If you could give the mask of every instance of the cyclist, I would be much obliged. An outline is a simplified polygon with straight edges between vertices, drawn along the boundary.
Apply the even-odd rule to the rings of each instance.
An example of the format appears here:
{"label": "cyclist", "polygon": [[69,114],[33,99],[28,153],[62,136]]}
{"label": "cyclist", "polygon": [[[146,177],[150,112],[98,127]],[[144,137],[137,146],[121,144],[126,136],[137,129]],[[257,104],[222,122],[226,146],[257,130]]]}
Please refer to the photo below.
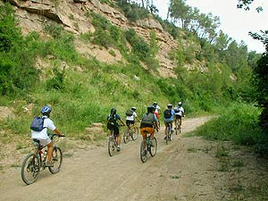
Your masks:
{"label": "cyclist", "polygon": [[161,108],[156,101],[155,103],[154,101],[153,105],[155,108],[155,112],[154,112],[158,120],[158,126],[160,129],[160,125],[159,116],[161,113]]}
{"label": "cyclist", "polygon": [[120,151],[121,138],[119,130],[119,124],[117,123],[118,121],[119,120],[124,127],[125,125],[125,124],[122,120],[120,116],[120,115],[117,114],[116,108],[112,108],[110,113],[107,117],[107,127],[111,132],[113,129],[114,133],[115,137],[116,135],[117,147],[117,151]]}
{"label": "cyclist", "polygon": [[171,132],[174,132],[172,124],[173,124],[173,123],[175,112],[172,108],[172,104],[168,104],[167,107],[167,108],[164,112],[164,118],[165,130],[166,132],[169,122],[171,125]]}
{"label": "cyclist", "polygon": [[135,120],[139,121],[138,115],[137,115],[136,111],[136,107],[131,107],[132,114],[131,112],[132,115],[130,116],[131,115],[126,115],[126,124],[128,128],[129,130],[130,128],[130,126],[135,124]]}
{"label": "cyclist", "polygon": [[49,118],[51,113],[52,109],[50,106],[46,105],[41,108],[42,119],[43,118],[44,118],[43,129],[42,131],[37,131],[31,130],[31,133],[32,139],[36,139],[39,140],[41,145],[43,146],[47,146],[48,148],[48,153],[46,165],[48,167],[52,167],[53,165],[51,161],[52,160],[53,144],[53,143],[48,135],[47,130],[49,129],[53,131],[60,136],[64,136],[64,134],[58,130],[54,124],[54,122]]}
{"label": "cyclist", "polygon": [[[184,108],[182,106],[182,102],[179,102],[177,107],[174,108],[175,114],[175,125],[177,125],[177,121],[180,121],[180,127],[182,124],[182,117],[184,117]],[[178,129],[177,127],[176,129]]]}
{"label": "cyclist", "polygon": [[143,140],[147,139],[146,138],[146,133],[150,133],[150,139],[152,139],[154,138],[154,134],[155,128],[158,132],[158,121],[156,115],[154,114],[155,108],[153,105],[151,105],[147,107],[147,113],[144,114],[141,120],[140,131],[141,135],[143,136]]}

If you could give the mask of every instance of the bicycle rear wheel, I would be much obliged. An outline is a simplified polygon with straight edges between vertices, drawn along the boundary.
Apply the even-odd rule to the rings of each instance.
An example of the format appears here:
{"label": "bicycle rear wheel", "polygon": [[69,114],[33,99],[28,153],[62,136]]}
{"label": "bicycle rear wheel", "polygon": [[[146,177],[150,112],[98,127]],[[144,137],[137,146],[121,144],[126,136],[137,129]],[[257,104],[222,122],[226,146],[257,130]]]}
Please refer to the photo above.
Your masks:
{"label": "bicycle rear wheel", "polygon": [[129,141],[130,136],[129,135],[130,130],[127,128],[124,133],[123,136],[123,140],[126,145]]}
{"label": "bicycle rear wheel", "polygon": [[114,140],[112,136],[110,136],[108,140],[108,152],[111,157],[113,156],[116,148],[114,144]]}
{"label": "bicycle rear wheel", "polygon": [[62,164],[62,152],[60,148],[59,147],[55,147],[53,148],[52,157],[52,161],[53,167],[49,167],[49,171],[53,174],[58,173],[60,170],[60,168]]}
{"label": "bicycle rear wheel", "polygon": [[147,153],[147,144],[145,140],[144,139],[141,143],[140,148],[140,158],[143,163],[145,163],[146,162],[148,158]]}
{"label": "bicycle rear wheel", "polygon": [[156,154],[157,150],[157,141],[155,137],[151,140],[151,145],[149,151],[150,154],[153,158]]}
{"label": "bicycle rear wheel", "polygon": [[23,162],[21,169],[21,177],[24,182],[28,185],[29,185],[35,182],[37,179],[40,172],[40,163],[39,156],[33,153],[31,153],[26,156]]}
{"label": "bicycle rear wheel", "polygon": [[168,127],[165,131],[165,140],[166,144],[168,144],[169,138],[169,129]]}

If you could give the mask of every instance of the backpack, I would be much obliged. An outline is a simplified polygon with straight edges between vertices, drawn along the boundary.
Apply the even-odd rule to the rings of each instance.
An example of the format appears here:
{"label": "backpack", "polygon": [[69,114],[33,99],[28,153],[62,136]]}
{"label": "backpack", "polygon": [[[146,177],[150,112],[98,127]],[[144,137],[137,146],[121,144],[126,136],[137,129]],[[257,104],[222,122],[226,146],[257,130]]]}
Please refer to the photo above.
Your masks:
{"label": "backpack", "polygon": [[34,131],[40,132],[41,131],[45,128],[44,125],[44,119],[46,118],[42,117],[35,117],[32,122],[30,126],[30,129]]}
{"label": "backpack", "polygon": [[132,116],[133,114],[133,110],[129,109],[128,109],[126,113],[126,116]]}
{"label": "backpack", "polygon": [[116,118],[116,114],[109,114],[108,119],[107,117],[108,123],[109,124],[113,126],[117,125],[116,124],[116,120],[117,122]]}
{"label": "backpack", "polygon": [[180,108],[178,107],[174,107],[174,109],[175,113],[179,113],[180,112]]}
{"label": "backpack", "polygon": [[171,118],[172,116],[171,110],[170,109],[166,109],[164,112],[164,118]]}
{"label": "backpack", "polygon": [[149,113],[145,113],[142,118],[141,121],[141,128],[146,127],[153,127],[153,123],[154,124],[153,122],[154,120],[153,116],[154,117],[153,115],[155,114]]}

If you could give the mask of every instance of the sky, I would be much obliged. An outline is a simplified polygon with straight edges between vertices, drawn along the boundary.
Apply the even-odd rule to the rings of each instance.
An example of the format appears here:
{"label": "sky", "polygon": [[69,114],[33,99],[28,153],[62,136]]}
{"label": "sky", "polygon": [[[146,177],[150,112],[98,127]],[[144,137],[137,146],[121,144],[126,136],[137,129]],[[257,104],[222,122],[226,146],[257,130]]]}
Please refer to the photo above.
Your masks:
{"label": "sky", "polygon": [[[248,32],[260,32],[260,30],[268,30],[268,0],[256,0],[251,6],[250,12],[243,9],[237,9],[237,0],[186,0],[186,4],[192,7],[197,7],[200,11],[200,13],[206,13],[204,14],[212,13],[212,15],[220,17],[220,22],[221,24],[217,31],[221,30],[239,44],[242,40],[247,46],[249,51],[256,51],[257,53],[261,53],[265,52],[265,47],[260,41],[252,39],[252,37],[248,35]],[[166,20],[167,9],[168,9],[169,0],[154,0],[155,5],[159,11],[159,15]],[[258,6],[263,6],[263,12],[259,13],[254,9]]]}

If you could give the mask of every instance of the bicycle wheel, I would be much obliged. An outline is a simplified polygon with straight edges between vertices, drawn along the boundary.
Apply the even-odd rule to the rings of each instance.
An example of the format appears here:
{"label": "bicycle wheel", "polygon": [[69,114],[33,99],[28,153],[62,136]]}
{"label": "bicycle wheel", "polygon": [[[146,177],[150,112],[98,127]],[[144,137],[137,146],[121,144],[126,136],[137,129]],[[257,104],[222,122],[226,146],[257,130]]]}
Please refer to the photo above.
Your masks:
{"label": "bicycle wheel", "polygon": [[31,153],[26,156],[23,162],[21,170],[21,177],[24,182],[28,185],[33,183],[37,180],[40,170],[40,163],[39,156],[33,153]]}
{"label": "bicycle wheel", "polygon": [[131,135],[132,140],[135,141],[138,137],[139,133],[139,129],[137,127],[133,129],[133,133]]}
{"label": "bicycle wheel", "polygon": [[129,132],[130,132],[128,128],[127,128],[124,133],[123,136],[123,140],[126,145],[129,141],[130,135],[129,137]]}
{"label": "bicycle wheel", "polygon": [[169,138],[169,129],[168,127],[165,131],[165,138],[166,144],[168,144]]}
{"label": "bicycle wheel", "polygon": [[155,137],[151,140],[151,145],[149,151],[150,154],[153,158],[156,154],[157,150],[157,141]]}
{"label": "bicycle wheel", "polygon": [[53,167],[49,167],[49,171],[53,174],[58,173],[60,170],[60,168],[62,164],[62,152],[60,148],[59,147],[55,147],[53,148],[52,157],[52,161]]}
{"label": "bicycle wheel", "polygon": [[140,158],[143,163],[145,163],[147,160],[148,159],[147,154],[147,149],[146,151],[147,147],[147,144],[145,140],[144,139],[141,143],[140,148]]}
{"label": "bicycle wheel", "polygon": [[114,155],[114,152],[116,148],[114,145],[114,140],[112,136],[110,136],[108,140],[108,152],[111,157]]}
{"label": "bicycle wheel", "polygon": [[175,129],[175,133],[177,136],[179,129],[179,125],[178,121],[180,120],[177,120],[176,124],[175,127],[176,125]]}

